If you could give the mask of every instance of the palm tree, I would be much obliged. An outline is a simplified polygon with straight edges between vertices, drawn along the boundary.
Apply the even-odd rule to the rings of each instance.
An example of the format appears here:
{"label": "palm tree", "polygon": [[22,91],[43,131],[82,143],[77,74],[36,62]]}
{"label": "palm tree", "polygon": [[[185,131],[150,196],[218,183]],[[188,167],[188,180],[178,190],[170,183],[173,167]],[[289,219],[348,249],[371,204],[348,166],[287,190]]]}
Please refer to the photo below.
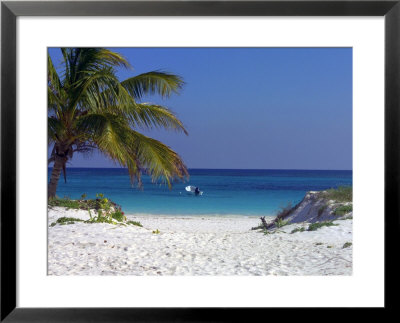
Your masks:
{"label": "palm tree", "polygon": [[157,128],[171,129],[188,134],[182,123],[169,108],[154,104],[140,102],[144,94],[158,94],[166,98],[182,89],[183,81],[179,76],[160,71],[155,71],[134,76],[121,82],[117,78],[115,69],[119,67],[130,68],[129,64],[124,57],[119,54],[104,48],[61,48],[62,56],[62,70],[60,74],[53,64],[51,57],[48,54],[48,142],[53,147],[48,163],[54,163],[48,189],[48,197],[55,197],[58,181],[62,170],[66,182],[66,163],[76,153],[86,153],[96,148],[116,163],[128,169],[132,185],[136,182],[141,187],[141,172],[146,171],[154,181],[161,181],[171,187],[172,180],[185,178],[189,174],[180,156],[169,147],[158,141],[142,134],[138,130]]}

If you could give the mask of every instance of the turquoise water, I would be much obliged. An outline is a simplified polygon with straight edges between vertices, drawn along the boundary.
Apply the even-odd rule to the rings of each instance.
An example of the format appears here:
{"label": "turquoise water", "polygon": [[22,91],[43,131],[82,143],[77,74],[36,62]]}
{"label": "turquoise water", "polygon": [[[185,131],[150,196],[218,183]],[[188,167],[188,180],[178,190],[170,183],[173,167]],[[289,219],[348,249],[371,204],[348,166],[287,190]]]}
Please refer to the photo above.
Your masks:
{"label": "turquoise water", "polygon": [[[82,194],[86,193],[88,198],[94,198],[97,193],[102,193],[120,205],[125,212],[131,214],[190,215],[244,215],[248,216],[273,215],[281,206],[285,206],[288,202],[297,203],[302,199],[307,191],[314,190],[323,190],[329,188],[348,185],[352,185],[352,171],[293,170],[243,170],[189,169],[190,179],[184,183],[175,183],[171,190],[164,186],[152,184],[148,176],[143,176],[144,190],[131,187],[127,170],[119,168],[68,168],[67,173],[67,184],[61,176],[56,196],[62,197],[67,196],[73,199],[80,198]],[[195,196],[184,191],[187,185],[197,186],[204,192],[202,196]]]}

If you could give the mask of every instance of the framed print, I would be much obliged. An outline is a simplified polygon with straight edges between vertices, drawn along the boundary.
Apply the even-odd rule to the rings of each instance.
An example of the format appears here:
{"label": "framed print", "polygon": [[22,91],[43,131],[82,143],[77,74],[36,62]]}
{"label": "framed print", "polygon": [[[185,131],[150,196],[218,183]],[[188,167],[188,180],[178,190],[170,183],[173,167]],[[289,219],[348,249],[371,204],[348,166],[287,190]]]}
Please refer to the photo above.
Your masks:
{"label": "framed print", "polygon": [[391,271],[398,231],[399,125],[399,26],[400,4],[396,1],[184,1],[2,2],[1,156],[1,321],[37,321],[235,321],[237,310],[263,316],[270,307],[393,307],[389,291],[399,280]]}

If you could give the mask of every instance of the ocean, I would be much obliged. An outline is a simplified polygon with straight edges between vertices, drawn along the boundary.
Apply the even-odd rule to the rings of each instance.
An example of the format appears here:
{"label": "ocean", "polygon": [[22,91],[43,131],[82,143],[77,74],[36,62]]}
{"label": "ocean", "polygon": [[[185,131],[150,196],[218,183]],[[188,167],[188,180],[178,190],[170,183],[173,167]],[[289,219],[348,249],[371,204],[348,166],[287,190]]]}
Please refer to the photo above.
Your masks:
{"label": "ocean", "polygon": [[[57,192],[58,197],[80,198],[83,193],[87,194],[87,198],[95,198],[96,193],[101,193],[121,206],[123,211],[128,214],[148,214],[178,216],[190,215],[225,216],[229,215],[246,216],[273,216],[280,208],[285,206],[289,203],[296,204],[302,199],[307,191],[315,191],[352,185],[352,171],[340,170],[257,170],[235,169],[189,169],[190,177],[188,181],[175,183],[170,191],[167,186],[151,183],[151,179],[147,176],[143,176],[143,190],[131,186],[127,170],[120,168],[67,168],[67,183],[60,177]],[[185,191],[187,185],[198,186],[204,195],[196,196]],[[49,178],[51,173],[51,168],[49,168]]]}

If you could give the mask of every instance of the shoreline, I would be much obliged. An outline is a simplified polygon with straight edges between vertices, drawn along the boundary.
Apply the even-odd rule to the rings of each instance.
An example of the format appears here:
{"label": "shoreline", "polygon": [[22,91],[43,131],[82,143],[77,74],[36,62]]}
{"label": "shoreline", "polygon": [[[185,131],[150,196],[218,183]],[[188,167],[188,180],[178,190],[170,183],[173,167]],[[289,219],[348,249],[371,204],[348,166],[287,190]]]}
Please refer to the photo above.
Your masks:
{"label": "shoreline", "polygon": [[[246,276],[263,275],[352,275],[352,246],[343,249],[344,244],[352,241],[352,220],[336,220],[337,226],[323,227],[316,231],[290,233],[295,228],[304,227],[305,223],[298,223],[286,225],[272,234],[267,234],[251,229],[261,223],[258,216],[251,217],[243,216],[238,217],[190,216],[180,217],[172,216],[126,214],[129,220],[139,221],[144,227],[114,225],[103,223],[88,224],[79,222],[73,224],[48,226],[48,275],[152,275],[163,276],[186,275],[242,275]],[[64,216],[86,218],[89,212],[83,210],[75,210],[56,207],[49,208],[48,225],[57,218]]]}
{"label": "shoreline", "polygon": [[[253,215],[231,214],[178,214],[174,215],[170,214],[161,214],[139,213],[124,213],[129,218],[156,218],[161,218],[166,219],[164,218],[175,219],[188,219],[211,218],[234,219],[241,218],[260,219],[261,215]],[[266,215],[267,218],[274,218],[276,215]]]}

